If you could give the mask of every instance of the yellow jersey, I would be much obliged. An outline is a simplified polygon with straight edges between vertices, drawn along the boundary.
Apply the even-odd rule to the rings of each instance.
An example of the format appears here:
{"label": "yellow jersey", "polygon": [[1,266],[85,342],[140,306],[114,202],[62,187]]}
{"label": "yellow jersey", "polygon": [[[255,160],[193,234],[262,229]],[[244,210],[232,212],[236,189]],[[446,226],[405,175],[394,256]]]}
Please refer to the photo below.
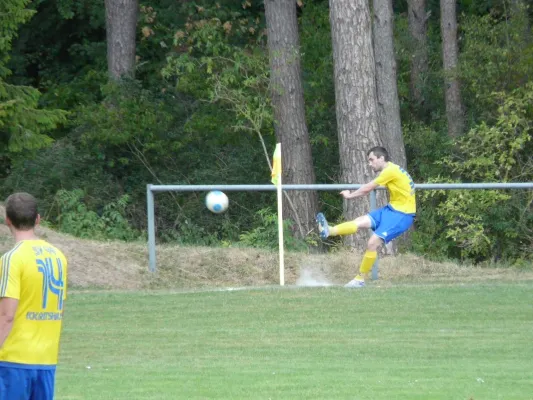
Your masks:
{"label": "yellow jersey", "polygon": [[0,350],[0,365],[11,365],[16,364],[22,368],[34,368],[41,369],[54,368],[57,363],[64,305],[67,289],[67,260],[61,251],[43,240],[24,240],[17,243],[15,247],[1,257],[0,268],[0,298],[11,298],[19,300],[11,331]]}
{"label": "yellow jersey", "polygon": [[395,210],[407,214],[415,214],[416,212],[415,185],[410,175],[401,167],[389,161],[386,167],[385,167],[374,181],[378,185],[387,187],[390,195],[389,205]]}

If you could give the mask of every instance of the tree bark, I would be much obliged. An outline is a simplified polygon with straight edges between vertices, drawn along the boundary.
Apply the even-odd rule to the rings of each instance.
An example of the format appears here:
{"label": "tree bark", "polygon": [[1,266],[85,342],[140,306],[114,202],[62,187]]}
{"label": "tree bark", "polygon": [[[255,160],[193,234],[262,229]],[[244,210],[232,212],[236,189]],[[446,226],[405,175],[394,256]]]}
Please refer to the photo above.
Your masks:
{"label": "tree bark", "polygon": [[106,27],[107,49],[108,71],[111,78],[115,80],[119,80],[124,77],[128,77],[133,78],[135,70],[136,44],[136,29],[138,13],[138,0],[105,0],[106,18]]}
{"label": "tree bark", "polygon": [[392,0],[374,0],[373,4],[374,24],[373,22],[374,51],[376,70],[376,78],[379,131],[386,147],[393,161],[406,169],[406,157],[402,131],[397,83],[397,68],[394,47],[394,35],[393,30],[394,26]]}
{"label": "tree bark", "polygon": [[464,121],[463,108],[460,89],[460,83],[458,73],[458,54],[457,31],[456,0],[441,0],[440,4],[441,10],[441,22],[442,52],[444,71],[445,99],[448,128],[448,133],[450,137],[458,137],[463,133],[464,125]]}
{"label": "tree bark", "polygon": [[[275,128],[277,140],[282,143],[282,159],[283,173],[282,180],[284,184],[315,184],[315,175],[313,164],[310,141],[305,119],[303,88],[301,77],[300,52],[296,4],[296,0],[265,0],[265,8],[271,75],[271,93],[274,112]],[[315,229],[315,218],[318,208],[318,197],[316,192],[306,191],[288,191],[289,202],[285,202],[283,212],[296,223],[296,236],[302,238]]]}
{"label": "tree bark", "polygon": [[[330,0],[330,21],[331,25],[334,65],[335,91],[341,173],[341,181],[345,183],[362,184],[375,178],[368,166],[366,153],[369,148],[384,144],[379,134],[377,104],[375,64],[372,41],[372,29],[368,2],[364,0]],[[352,220],[369,212],[369,198],[344,201],[344,214],[346,219]],[[363,235],[346,236],[345,244],[363,247],[365,242]]]}
{"label": "tree bark", "polygon": [[410,49],[412,55],[411,59],[410,90],[412,99],[415,104],[415,110],[420,112],[424,105],[425,101],[424,94],[425,82],[428,72],[428,56],[427,33],[427,22],[428,16],[426,10],[426,0],[408,0],[408,12],[409,30],[412,41],[412,45]]}

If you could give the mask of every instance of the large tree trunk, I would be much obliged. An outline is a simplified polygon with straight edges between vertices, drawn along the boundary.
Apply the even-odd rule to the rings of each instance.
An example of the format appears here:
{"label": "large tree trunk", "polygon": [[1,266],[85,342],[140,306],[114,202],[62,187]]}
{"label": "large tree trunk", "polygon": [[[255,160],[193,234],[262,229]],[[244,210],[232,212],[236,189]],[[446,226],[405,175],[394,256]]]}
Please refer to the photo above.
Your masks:
{"label": "large tree trunk", "polygon": [[403,167],[406,168],[406,157],[401,124],[399,99],[397,85],[397,71],[394,47],[394,38],[393,29],[394,25],[393,16],[392,0],[374,0],[373,5],[374,21],[373,25],[374,51],[376,70],[376,78],[379,131],[386,147],[393,161]]}
{"label": "large tree trunk", "polygon": [[463,133],[464,125],[464,119],[458,72],[458,54],[457,31],[456,0],[441,0],[440,4],[441,10],[441,22],[442,52],[444,71],[445,98],[448,127],[448,134],[452,137],[457,137]]}
{"label": "large tree trunk", "polygon": [[[392,0],[373,0],[373,40],[376,69],[376,80],[379,130],[392,161],[404,168],[407,167],[406,155],[401,123],[400,108],[397,85],[397,67],[394,48],[394,20]],[[392,241],[386,248],[387,253],[396,254],[396,247]],[[385,203],[387,198],[384,192],[379,192],[379,203]]]}
{"label": "large tree trunk", "polygon": [[106,18],[107,54],[108,66],[108,73],[112,79],[118,80],[124,77],[133,77],[135,69],[136,45],[136,28],[138,13],[138,0],[105,0]]}
{"label": "large tree trunk", "polygon": [[[383,144],[379,134],[378,121],[375,65],[372,41],[372,29],[368,2],[364,0],[330,0],[330,19],[332,35],[337,123],[338,127],[341,179],[343,183],[360,184],[370,181],[374,176],[368,166],[366,153],[369,148]],[[344,213],[346,218],[351,220],[370,211],[368,198],[344,201]],[[363,247],[365,242],[362,235],[346,236],[346,244]]]}
{"label": "large tree trunk", "polygon": [[409,28],[411,39],[411,55],[410,91],[412,99],[415,105],[415,110],[419,113],[424,106],[425,101],[424,94],[425,82],[428,72],[428,56],[427,33],[427,22],[428,16],[426,10],[426,0],[408,0],[408,14]]}
{"label": "large tree trunk", "polygon": [[[305,119],[303,88],[301,78],[300,55],[298,29],[295,0],[265,0],[265,7],[271,74],[271,93],[274,112],[276,137],[282,145],[283,184],[314,184],[315,180],[310,141]],[[316,192],[304,191],[287,191],[290,202],[285,202],[283,213],[296,222],[298,237],[303,238],[315,228],[315,216],[318,209],[318,197]]]}

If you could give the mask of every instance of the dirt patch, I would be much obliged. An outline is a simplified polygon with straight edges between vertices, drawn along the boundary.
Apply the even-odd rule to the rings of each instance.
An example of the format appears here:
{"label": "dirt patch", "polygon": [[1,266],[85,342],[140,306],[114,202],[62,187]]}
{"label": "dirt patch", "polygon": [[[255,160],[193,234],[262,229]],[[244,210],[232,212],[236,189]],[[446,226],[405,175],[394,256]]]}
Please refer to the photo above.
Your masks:
{"label": "dirt patch", "polygon": [[[157,246],[157,273],[148,272],[147,243],[102,242],[80,239],[42,227],[36,230],[39,236],[60,248],[69,259],[69,283],[71,287],[83,288],[136,289],[154,289],[159,288],[190,289],[206,287],[234,287],[276,285],[280,282],[278,252],[244,248],[216,248],[185,246]],[[498,280],[533,280],[533,271],[508,268],[483,268],[447,263],[432,262],[411,253],[394,257],[384,257],[379,260],[379,286],[385,286],[400,283],[434,283],[438,282],[453,283]],[[327,254],[286,253],[284,276],[286,285],[321,286],[342,284],[353,278],[358,269],[363,254],[351,251],[341,251]],[[6,225],[0,225],[0,255],[8,250],[15,244]],[[5,209],[0,205],[0,220],[4,219]]]}

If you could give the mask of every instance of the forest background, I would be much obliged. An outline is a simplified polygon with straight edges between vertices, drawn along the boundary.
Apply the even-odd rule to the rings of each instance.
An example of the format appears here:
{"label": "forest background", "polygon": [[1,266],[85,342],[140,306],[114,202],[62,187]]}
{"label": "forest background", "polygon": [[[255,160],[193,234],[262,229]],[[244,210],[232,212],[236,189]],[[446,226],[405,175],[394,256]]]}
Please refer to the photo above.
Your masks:
{"label": "forest background", "polygon": [[[349,0],[272,1],[292,8],[266,9],[263,1],[109,0],[13,0],[4,0],[0,6],[0,193],[4,198],[13,191],[26,190],[39,198],[46,223],[57,230],[88,239],[146,240],[146,184],[262,184],[270,182],[270,157],[277,141],[284,141],[284,183],[365,183],[346,180],[347,159],[342,132],[336,67],[345,53],[338,52],[339,16],[351,8]],[[533,43],[531,29],[533,11],[525,0],[426,0],[395,1],[390,3],[393,23],[393,63],[396,79],[404,163],[416,183],[445,182],[533,182]],[[500,262],[521,267],[530,265],[533,258],[533,190],[487,191],[419,191],[416,227],[399,248],[435,259],[454,259],[482,263]],[[156,215],[158,242],[193,245],[277,248],[276,204],[273,193],[231,192],[229,209],[224,215],[213,215],[203,205],[203,193],[158,193]],[[307,163],[302,161],[276,115],[274,46],[275,27],[294,10],[298,28],[297,67],[302,92],[304,139],[311,155]],[[292,199],[310,203],[306,215],[287,209],[285,245],[295,251],[323,250],[310,226],[315,211],[324,210],[333,222],[351,215],[336,192],[322,192],[309,199]],[[358,16],[368,14],[374,26],[374,47],[378,43],[377,2],[356,1]],[[446,47],[451,43],[443,23],[456,24],[456,61]],[[360,25],[359,37],[372,37],[372,26]],[[331,251],[347,243],[332,240],[327,248]],[[371,84],[373,75],[360,77],[362,85]],[[305,166],[304,176],[294,177],[298,166]],[[376,53],[376,71],[385,64]],[[373,142],[369,137],[361,142],[361,148]],[[350,162],[365,165],[364,156]]]}

